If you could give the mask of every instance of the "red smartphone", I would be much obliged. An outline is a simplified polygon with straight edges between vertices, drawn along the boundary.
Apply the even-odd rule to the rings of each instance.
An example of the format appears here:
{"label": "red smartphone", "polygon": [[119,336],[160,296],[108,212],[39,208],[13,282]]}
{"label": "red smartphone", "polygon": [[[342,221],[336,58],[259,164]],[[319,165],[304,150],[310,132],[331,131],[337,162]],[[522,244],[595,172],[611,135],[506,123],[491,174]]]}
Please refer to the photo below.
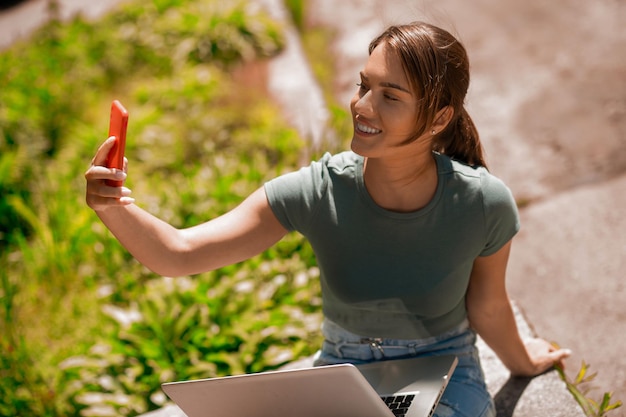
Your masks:
{"label": "red smartphone", "polygon": [[[126,133],[128,121],[128,112],[118,100],[114,100],[111,105],[109,129],[109,137],[113,136],[117,137],[115,143],[108,156],[106,166],[109,168],[124,169],[124,159],[126,139]],[[106,180],[107,185],[119,187],[124,183],[122,181]]]}

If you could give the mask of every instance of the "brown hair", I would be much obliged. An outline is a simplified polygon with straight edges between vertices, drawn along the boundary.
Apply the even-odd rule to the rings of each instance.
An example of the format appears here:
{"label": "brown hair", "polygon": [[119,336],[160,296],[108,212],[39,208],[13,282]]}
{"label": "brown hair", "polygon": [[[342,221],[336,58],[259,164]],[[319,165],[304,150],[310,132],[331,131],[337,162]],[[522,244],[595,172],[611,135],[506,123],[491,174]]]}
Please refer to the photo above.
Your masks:
{"label": "brown hair", "polygon": [[446,128],[433,138],[433,150],[471,165],[486,166],[481,145],[476,127],[464,107],[464,103],[469,85],[469,62],[466,51],[462,44],[448,32],[435,26],[422,22],[416,22],[409,24],[390,27],[369,44],[369,54],[381,43],[385,42],[392,52],[399,58],[411,86],[421,99],[418,105],[418,113],[416,125],[416,137],[421,136],[435,120],[438,111],[448,105],[453,109],[453,115]]}

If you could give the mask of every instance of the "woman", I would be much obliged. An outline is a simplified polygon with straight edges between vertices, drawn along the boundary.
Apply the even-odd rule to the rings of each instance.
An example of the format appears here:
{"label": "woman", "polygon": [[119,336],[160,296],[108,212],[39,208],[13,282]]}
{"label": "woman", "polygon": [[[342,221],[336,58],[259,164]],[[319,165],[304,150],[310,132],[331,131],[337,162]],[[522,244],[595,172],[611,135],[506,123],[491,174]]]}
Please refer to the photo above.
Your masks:
{"label": "woman", "polygon": [[229,213],[185,230],[176,229],[134,205],[128,188],[106,186],[106,179],[126,179],[126,174],[103,166],[113,142],[110,137],[99,149],[87,174],[87,202],[126,248],[142,263],[161,275],[176,276],[199,273],[242,261],[268,248],[294,229],[308,238],[316,254],[321,273],[325,340],[316,360],[317,365],[344,362],[361,363],[376,360],[419,355],[456,354],[460,362],[437,409],[436,416],[495,416],[493,401],[487,392],[475,345],[476,333],[480,334],[514,375],[533,376],[545,371],[571,354],[538,338],[524,343],[519,337],[505,286],[505,274],[512,238],[520,226],[515,203],[508,188],[486,170],[478,134],[463,104],[469,84],[469,63],[463,46],[447,32],[430,24],[418,23],[391,27],[370,43],[370,53],[351,105],[354,127],[351,151],[323,157],[306,168],[271,180]]}

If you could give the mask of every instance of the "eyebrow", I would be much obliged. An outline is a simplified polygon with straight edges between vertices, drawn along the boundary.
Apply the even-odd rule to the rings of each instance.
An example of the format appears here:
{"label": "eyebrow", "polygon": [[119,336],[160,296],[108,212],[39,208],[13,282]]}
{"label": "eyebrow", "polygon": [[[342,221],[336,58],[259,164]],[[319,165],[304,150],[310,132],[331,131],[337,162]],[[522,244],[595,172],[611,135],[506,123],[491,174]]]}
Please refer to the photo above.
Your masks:
{"label": "eyebrow", "polygon": [[[409,94],[412,94],[412,92],[404,87],[394,83],[388,82],[382,82],[379,84],[383,87],[391,88],[396,89]],[[360,75],[363,80],[367,81],[370,79],[362,72],[360,72]]]}

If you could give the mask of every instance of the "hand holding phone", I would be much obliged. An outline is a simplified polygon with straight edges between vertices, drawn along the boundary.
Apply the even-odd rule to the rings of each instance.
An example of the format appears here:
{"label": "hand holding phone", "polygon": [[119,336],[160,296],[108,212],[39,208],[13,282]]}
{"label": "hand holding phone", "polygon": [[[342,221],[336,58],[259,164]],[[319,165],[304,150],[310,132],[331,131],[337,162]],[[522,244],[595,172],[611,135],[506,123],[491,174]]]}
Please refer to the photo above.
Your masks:
{"label": "hand holding phone", "polygon": [[[124,170],[124,159],[126,139],[126,133],[128,121],[128,112],[118,100],[114,100],[111,105],[109,129],[109,137],[115,136],[116,140],[115,143],[108,156],[106,164],[107,168],[115,168],[120,170]],[[122,181],[106,180],[106,184],[112,186],[120,187],[123,183]]]}

